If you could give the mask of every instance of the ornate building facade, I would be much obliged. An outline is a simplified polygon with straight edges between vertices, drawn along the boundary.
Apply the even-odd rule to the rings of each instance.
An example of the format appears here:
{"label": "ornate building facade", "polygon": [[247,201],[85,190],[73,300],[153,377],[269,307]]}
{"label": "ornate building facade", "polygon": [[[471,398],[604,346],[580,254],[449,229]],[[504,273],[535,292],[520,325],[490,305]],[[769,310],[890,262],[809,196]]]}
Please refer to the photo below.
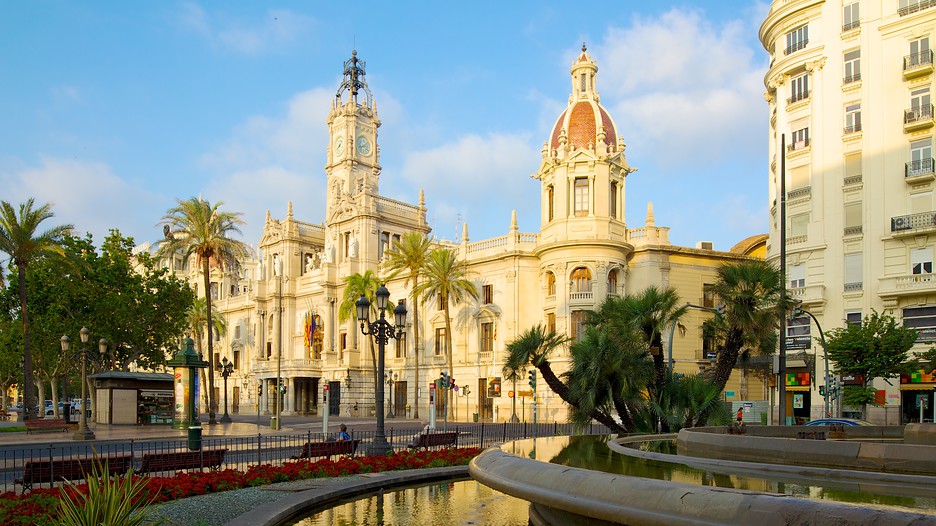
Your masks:
{"label": "ornate building facade", "polygon": [[[453,377],[460,389],[450,402],[459,419],[506,420],[514,410],[522,417],[529,417],[530,400],[527,386],[506,385],[502,378],[508,342],[537,323],[574,337],[582,330],[586,311],[596,308],[608,296],[638,292],[651,285],[675,288],[684,302],[715,307],[705,291],[720,264],[764,255],[765,235],[745,240],[726,253],[703,243],[694,248],[670,245],[668,228],[656,225],[650,204],[642,227],[628,228],[625,222],[625,179],[636,170],[627,163],[623,135],[601,103],[597,87],[598,66],[584,48],[570,69],[571,91],[568,107],[559,117],[542,150],[542,159],[534,176],[540,184],[540,232],[519,233],[514,211],[503,236],[471,242],[466,224],[458,242],[433,241],[456,251],[461,260],[466,261],[480,298],[452,306]],[[245,261],[240,276],[214,275],[212,293],[229,329],[219,337],[215,360],[225,356],[235,364],[231,397],[240,412],[271,411],[277,376],[283,379],[283,414],[321,414],[323,387],[329,386],[329,414],[345,416],[371,416],[374,405],[373,360],[369,344],[353,320],[340,317],[345,277],[370,271],[385,279],[393,299],[410,297],[402,277],[390,279],[384,255],[409,230],[430,233],[423,193],[414,205],[382,197],[379,188],[381,170],[378,109],[365,80],[365,65],[354,53],[344,66],[344,77],[327,119],[330,141],[323,187],[327,189],[326,216],[321,224],[297,220],[290,201],[283,219],[274,219],[268,211],[257,261]],[[387,346],[387,401],[394,415],[428,415],[428,388],[447,367],[444,312],[437,298],[420,304],[420,341],[414,341],[411,312],[405,337]],[[691,309],[684,322],[688,333],[675,336],[675,371],[694,374],[711,363],[698,326],[710,313]],[[766,389],[759,380],[738,370],[728,387],[729,401],[764,400]],[[546,389],[538,391],[539,419],[565,420],[566,407]],[[570,359],[566,348],[550,361],[561,374]]]}
{"label": "ornate building facade", "polygon": [[[921,351],[936,341],[936,281],[932,278],[936,234],[933,155],[934,113],[930,93],[933,82],[933,53],[929,43],[936,25],[936,3],[925,0],[774,0],[759,36],[771,59],[765,82],[770,118],[770,184],[771,214],[768,259],[780,262],[781,199],[786,198],[786,262],[788,291],[814,315],[824,331],[859,322],[873,310],[890,313],[920,333],[916,349]],[[788,363],[787,415],[813,419],[822,414],[825,405],[818,388],[826,383],[818,330],[808,317],[791,321],[786,336],[795,353],[819,354],[815,370],[800,361]],[[919,419],[919,395],[931,410],[936,379],[921,370],[892,384],[878,379],[874,384],[883,407],[871,408],[866,418],[881,423],[895,424]],[[781,170],[786,167],[786,196],[781,193]],[[844,383],[858,383],[861,379],[843,378]]]}

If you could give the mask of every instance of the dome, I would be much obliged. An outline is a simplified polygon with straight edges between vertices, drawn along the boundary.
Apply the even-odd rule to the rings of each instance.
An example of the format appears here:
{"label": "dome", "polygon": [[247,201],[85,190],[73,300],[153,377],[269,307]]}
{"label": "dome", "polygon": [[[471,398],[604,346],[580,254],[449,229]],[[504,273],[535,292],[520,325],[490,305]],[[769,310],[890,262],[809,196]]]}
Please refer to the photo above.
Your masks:
{"label": "dome", "polygon": [[598,131],[604,131],[604,141],[612,150],[617,141],[617,136],[614,124],[606,110],[598,103],[586,100],[577,102],[561,114],[557,120],[551,135],[550,149],[558,149],[560,136],[564,130],[569,146],[578,149],[599,144]]}

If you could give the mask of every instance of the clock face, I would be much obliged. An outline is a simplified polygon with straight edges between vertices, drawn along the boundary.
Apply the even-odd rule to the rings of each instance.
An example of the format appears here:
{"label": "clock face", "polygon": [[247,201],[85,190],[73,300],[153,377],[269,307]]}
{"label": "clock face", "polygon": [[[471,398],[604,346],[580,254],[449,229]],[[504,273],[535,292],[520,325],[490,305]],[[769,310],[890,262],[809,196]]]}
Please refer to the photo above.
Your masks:
{"label": "clock face", "polygon": [[367,138],[363,136],[359,136],[356,141],[356,147],[359,153],[363,155],[369,155],[371,148],[370,144]]}
{"label": "clock face", "polygon": [[344,142],[343,138],[339,137],[335,139],[334,146],[334,150],[337,155],[342,155],[344,146]]}

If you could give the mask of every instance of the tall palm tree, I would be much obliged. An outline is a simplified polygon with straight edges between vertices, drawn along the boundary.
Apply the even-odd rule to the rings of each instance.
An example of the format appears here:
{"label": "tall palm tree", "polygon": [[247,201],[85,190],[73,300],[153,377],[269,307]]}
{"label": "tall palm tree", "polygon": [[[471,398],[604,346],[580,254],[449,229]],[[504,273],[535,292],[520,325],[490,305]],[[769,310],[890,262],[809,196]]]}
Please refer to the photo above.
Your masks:
{"label": "tall palm tree", "polygon": [[6,253],[17,268],[20,305],[23,328],[23,391],[26,419],[35,417],[38,405],[33,392],[34,382],[26,288],[26,271],[31,262],[39,258],[54,254],[63,255],[62,241],[74,228],[72,224],[54,226],[41,233],[37,232],[41,223],[54,216],[48,203],[34,209],[34,200],[30,198],[19,206],[18,211],[6,201],[0,201],[0,251]]}
{"label": "tall palm tree", "polygon": [[[381,283],[377,275],[372,270],[366,270],[364,274],[356,273],[344,278],[345,287],[339,309],[339,321],[343,323],[352,317],[357,323],[356,302],[362,294],[367,298],[371,305],[372,312],[376,312],[376,291]],[[383,380],[377,378],[377,359],[372,338],[368,337],[369,347],[372,360],[372,370],[375,383],[374,387],[376,392],[378,382]]]}
{"label": "tall palm tree", "polygon": [[712,380],[723,391],[743,348],[772,352],[779,321],[789,302],[782,297],[783,288],[782,277],[778,269],[770,263],[759,259],[727,264],[719,268],[712,290],[725,306],[725,311],[720,320],[713,320],[723,327],[724,348],[718,353]]}
{"label": "tall palm tree", "polygon": [[[192,332],[199,355],[202,356],[202,342],[207,332],[209,338],[212,334],[225,335],[227,328],[226,321],[212,304],[211,308],[212,310],[210,318],[212,325],[213,331],[207,331],[209,321],[208,308],[208,304],[205,298],[195,298],[186,316],[186,323]],[[204,398],[206,407],[210,407],[212,401],[209,396],[208,390],[204,389]],[[202,385],[207,385],[205,369],[201,369],[202,375]],[[208,357],[209,361],[213,361],[213,355]]]}
{"label": "tall palm tree", "polygon": [[[507,343],[506,349],[508,353],[506,362],[503,368],[503,373],[507,380],[515,382],[522,377],[527,365],[532,365],[538,369],[548,387],[565,401],[571,404],[568,387],[555,373],[551,368],[549,357],[555,350],[560,348],[568,342],[568,338],[563,335],[559,335],[552,331],[548,332],[543,325],[537,324]],[[516,397],[514,397],[512,411],[515,416]]]}
{"label": "tall palm tree", "polygon": [[[167,211],[161,222],[164,226],[165,238],[161,243],[157,256],[172,258],[178,252],[183,252],[185,258],[196,255],[196,267],[200,267],[203,274],[204,291],[206,300],[207,327],[213,327],[211,301],[211,282],[210,269],[213,264],[222,272],[227,268],[235,273],[239,267],[241,260],[252,255],[252,249],[242,241],[229,237],[233,234],[241,234],[240,226],[244,224],[240,213],[226,212],[219,210],[223,202],[217,202],[213,206],[199,197],[185,200],[177,200],[177,205]],[[216,424],[214,389],[213,338],[209,335],[208,339],[209,371],[209,424]]]}
{"label": "tall palm tree", "polygon": [[[458,261],[456,251],[446,248],[437,248],[430,251],[426,264],[425,271],[426,281],[420,283],[415,288],[425,301],[435,297],[441,297],[445,319],[445,336],[448,374],[451,379],[453,373],[453,354],[450,307],[451,303],[458,304],[467,298],[478,299],[478,290],[474,283],[468,279],[468,269],[465,262]],[[451,404],[447,404],[450,416],[454,417],[454,408]]]}
{"label": "tall palm tree", "polygon": [[430,240],[423,232],[411,231],[403,235],[399,241],[395,242],[393,247],[387,254],[389,268],[394,272],[408,271],[405,286],[410,287],[410,295],[413,305],[413,334],[415,361],[414,365],[416,384],[413,418],[419,419],[419,412],[420,402],[419,398],[420,388],[419,363],[420,353],[419,316],[419,295],[417,291],[419,284],[419,279],[424,270],[430,249]]}

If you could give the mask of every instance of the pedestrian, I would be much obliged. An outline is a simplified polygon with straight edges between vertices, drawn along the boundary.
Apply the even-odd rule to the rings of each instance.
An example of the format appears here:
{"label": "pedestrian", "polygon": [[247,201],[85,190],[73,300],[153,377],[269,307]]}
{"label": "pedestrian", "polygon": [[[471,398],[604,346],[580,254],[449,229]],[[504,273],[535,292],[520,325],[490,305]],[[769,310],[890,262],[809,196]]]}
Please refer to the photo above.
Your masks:
{"label": "pedestrian", "polygon": [[743,407],[739,407],[736,416],[737,423],[740,425],[743,424]]}
{"label": "pedestrian", "polygon": [[339,432],[337,436],[337,441],[347,441],[351,440],[351,437],[347,431],[347,426],[343,423],[339,427]]}

